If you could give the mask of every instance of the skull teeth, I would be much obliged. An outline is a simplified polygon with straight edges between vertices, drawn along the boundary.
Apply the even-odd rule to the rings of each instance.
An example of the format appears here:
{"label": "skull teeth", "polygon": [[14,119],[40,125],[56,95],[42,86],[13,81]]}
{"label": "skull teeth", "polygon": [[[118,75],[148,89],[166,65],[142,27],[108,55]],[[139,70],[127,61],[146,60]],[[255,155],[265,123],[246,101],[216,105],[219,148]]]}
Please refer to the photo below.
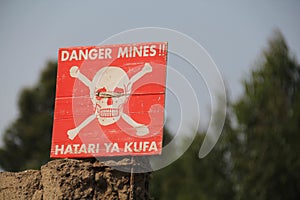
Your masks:
{"label": "skull teeth", "polygon": [[99,111],[100,117],[106,118],[107,116],[107,118],[110,117],[115,117],[119,116],[119,109],[115,108],[107,108],[103,109],[100,109],[100,113]]}

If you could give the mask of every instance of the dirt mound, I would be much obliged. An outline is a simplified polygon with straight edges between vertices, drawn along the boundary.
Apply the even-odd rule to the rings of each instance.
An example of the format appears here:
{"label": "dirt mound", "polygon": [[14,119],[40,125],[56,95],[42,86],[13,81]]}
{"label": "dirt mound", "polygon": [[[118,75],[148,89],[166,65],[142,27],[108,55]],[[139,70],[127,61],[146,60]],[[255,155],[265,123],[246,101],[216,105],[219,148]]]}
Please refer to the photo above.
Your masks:
{"label": "dirt mound", "polygon": [[[0,172],[0,199],[7,199],[11,200],[16,199],[52,200],[71,199],[135,199],[150,199],[148,191],[149,177],[149,173],[143,173],[131,175],[130,173],[119,171],[112,167],[108,167],[112,164],[116,166],[122,165],[131,168],[132,164],[129,159],[125,159],[118,161],[95,162],[83,160],[67,159],[57,159],[59,160],[54,160],[41,167],[41,170],[29,170],[15,173],[9,172]],[[132,181],[134,184],[130,184]]]}

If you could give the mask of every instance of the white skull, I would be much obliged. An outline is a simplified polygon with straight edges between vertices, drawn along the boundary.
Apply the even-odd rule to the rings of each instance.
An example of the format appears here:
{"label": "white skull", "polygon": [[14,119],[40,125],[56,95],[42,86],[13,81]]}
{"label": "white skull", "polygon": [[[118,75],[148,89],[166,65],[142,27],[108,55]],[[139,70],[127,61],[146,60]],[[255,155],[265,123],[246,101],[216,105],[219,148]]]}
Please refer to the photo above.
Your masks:
{"label": "white skull", "polygon": [[127,100],[130,93],[127,88],[129,84],[129,78],[125,71],[119,67],[110,66],[108,67],[104,67],[97,72],[93,78],[90,90],[90,97],[93,103],[96,113],[97,118],[100,124],[106,126],[114,123],[119,120],[123,112],[123,107]]}

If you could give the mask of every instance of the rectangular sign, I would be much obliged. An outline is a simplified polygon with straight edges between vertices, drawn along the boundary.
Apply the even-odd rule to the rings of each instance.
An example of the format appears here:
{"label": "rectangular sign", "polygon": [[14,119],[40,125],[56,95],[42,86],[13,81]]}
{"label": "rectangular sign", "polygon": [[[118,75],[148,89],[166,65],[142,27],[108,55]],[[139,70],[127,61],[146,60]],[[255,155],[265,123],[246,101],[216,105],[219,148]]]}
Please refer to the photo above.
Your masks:
{"label": "rectangular sign", "polygon": [[68,158],[133,155],[155,155],[161,153],[163,132],[165,95],[167,48],[167,42],[153,42],[151,43],[143,43],[97,46],[88,46],[64,48],[59,48],[55,107],[51,151],[51,158]]}

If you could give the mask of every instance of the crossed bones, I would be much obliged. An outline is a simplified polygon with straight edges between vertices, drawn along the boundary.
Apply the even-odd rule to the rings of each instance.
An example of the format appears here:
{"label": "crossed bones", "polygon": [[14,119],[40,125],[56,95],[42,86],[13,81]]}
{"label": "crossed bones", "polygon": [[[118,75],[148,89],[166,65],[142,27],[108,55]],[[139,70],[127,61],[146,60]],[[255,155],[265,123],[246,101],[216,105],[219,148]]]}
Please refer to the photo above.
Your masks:
{"label": "crossed bones", "polygon": [[[96,105],[93,101],[92,96],[95,93],[94,82],[89,80],[86,76],[82,74],[77,66],[74,66],[70,68],[70,76],[78,79],[88,87],[90,91],[91,96],[91,100],[93,103],[95,108]],[[137,136],[143,136],[149,133],[149,130],[146,125],[138,123],[135,121],[129,116],[122,111],[122,112],[119,113],[121,118],[134,128],[135,128]],[[83,122],[73,129],[68,130],[67,132],[69,139],[73,140],[78,134],[82,128],[86,126],[100,115],[100,113],[98,113],[97,109],[95,109],[95,113],[86,118]],[[149,63],[145,63],[145,64],[141,71],[140,71],[130,78],[127,86],[126,87],[130,94],[132,86],[132,85],[146,74],[152,72],[152,67]],[[110,96],[111,94],[107,93],[105,98],[118,98],[118,96],[114,97]],[[129,94],[123,94],[126,95],[131,95]],[[124,72],[126,75],[128,77],[126,73]]]}

